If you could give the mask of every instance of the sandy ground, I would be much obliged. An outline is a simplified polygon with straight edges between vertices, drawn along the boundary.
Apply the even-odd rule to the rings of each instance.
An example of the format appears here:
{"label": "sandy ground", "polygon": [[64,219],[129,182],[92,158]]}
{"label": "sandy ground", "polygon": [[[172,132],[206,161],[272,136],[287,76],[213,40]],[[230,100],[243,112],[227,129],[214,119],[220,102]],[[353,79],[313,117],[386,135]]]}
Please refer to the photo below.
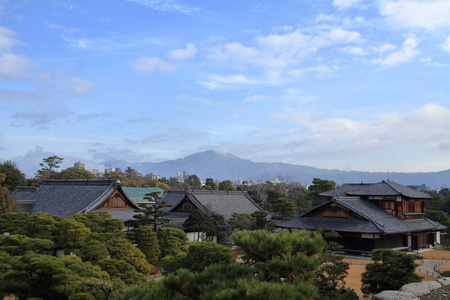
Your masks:
{"label": "sandy ground", "polygon": [[419,253],[423,258],[427,259],[446,260],[450,260],[450,251],[438,250],[430,250],[432,251],[428,251],[420,253]]}
{"label": "sandy ground", "polygon": [[[354,289],[357,294],[361,299],[363,298],[363,294],[361,291],[362,284],[361,279],[361,274],[365,272],[365,267],[363,266],[359,266],[351,265],[348,271],[348,274],[345,281],[346,281],[346,286],[350,288]],[[422,279],[422,281],[430,281],[435,280],[435,278],[429,275],[422,273],[417,273]]]}
{"label": "sandy ground", "polygon": [[[361,280],[361,274],[365,272],[365,267],[368,263],[372,263],[372,260],[367,259],[351,258],[344,258],[344,261],[349,263],[350,265],[346,279],[346,286],[353,289],[362,300],[363,296],[361,289],[362,285]],[[429,251],[419,254],[428,259],[450,259],[450,251],[442,251],[432,250],[434,251]],[[418,272],[417,274],[422,278],[422,281],[431,281],[436,279],[429,275],[422,273]],[[438,271],[441,272],[446,270],[450,270],[450,262],[438,267]]]}
{"label": "sandy ground", "polygon": [[446,271],[450,271],[450,262],[445,264],[444,264],[436,268],[437,271],[441,273]]}

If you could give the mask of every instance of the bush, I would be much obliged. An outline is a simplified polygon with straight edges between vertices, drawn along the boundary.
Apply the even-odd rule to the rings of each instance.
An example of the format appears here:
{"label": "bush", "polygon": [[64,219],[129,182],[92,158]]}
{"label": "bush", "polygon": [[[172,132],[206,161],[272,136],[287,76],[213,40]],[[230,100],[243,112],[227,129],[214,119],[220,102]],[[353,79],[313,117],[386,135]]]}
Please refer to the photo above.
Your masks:
{"label": "bush", "polygon": [[416,282],[420,282],[420,277],[415,272],[416,265],[414,260],[423,258],[418,255],[409,255],[405,253],[388,249],[377,249],[372,251],[372,258],[375,262],[366,266],[366,272],[362,274],[362,280],[363,286],[361,291],[365,294],[375,294],[385,290],[398,290],[405,284]]}

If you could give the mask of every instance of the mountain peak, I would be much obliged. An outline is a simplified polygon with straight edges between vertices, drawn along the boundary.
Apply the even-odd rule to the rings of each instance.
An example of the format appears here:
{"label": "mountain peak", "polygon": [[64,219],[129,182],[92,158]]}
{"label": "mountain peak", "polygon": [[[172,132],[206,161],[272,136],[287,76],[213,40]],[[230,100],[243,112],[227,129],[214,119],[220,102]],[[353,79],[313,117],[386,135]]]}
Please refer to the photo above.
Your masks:
{"label": "mountain peak", "polygon": [[205,151],[196,153],[191,155],[185,158],[192,157],[204,157],[217,158],[242,159],[237,156],[233,154],[229,153],[220,152],[215,150],[207,150]]}

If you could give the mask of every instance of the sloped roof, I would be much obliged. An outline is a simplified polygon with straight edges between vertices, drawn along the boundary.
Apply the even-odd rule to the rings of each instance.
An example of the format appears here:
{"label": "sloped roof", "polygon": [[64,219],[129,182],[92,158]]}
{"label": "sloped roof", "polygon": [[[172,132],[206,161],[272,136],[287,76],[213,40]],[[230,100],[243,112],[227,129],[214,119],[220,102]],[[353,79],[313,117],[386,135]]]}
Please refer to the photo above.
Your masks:
{"label": "sloped roof", "polygon": [[15,189],[15,190],[11,195],[12,198],[13,196],[14,201],[25,202],[37,202],[37,200],[34,195],[34,191],[35,192],[37,188],[35,187],[22,187],[20,186]]}
{"label": "sloped roof", "polygon": [[163,198],[163,200],[167,202],[168,205],[173,205],[170,207],[166,207],[162,209],[165,211],[170,211],[174,209],[176,207],[184,200],[187,195],[187,191],[175,190],[168,190],[164,193]]}
{"label": "sloped roof", "polygon": [[382,181],[382,182],[371,184],[346,184],[339,187],[333,190],[319,194],[322,196],[335,197],[341,197],[346,195],[351,196],[403,196],[411,198],[425,199],[429,199],[432,197],[430,195],[402,185],[391,181]]}
{"label": "sloped roof", "polygon": [[16,201],[31,200],[37,201],[32,211],[32,215],[39,212],[43,212],[65,217],[79,213],[83,213],[94,210],[100,207],[116,190],[120,190],[128,204],[133,208],[140,208],[121,190],[120,181],[115,179],[106,179],[102,180],[43,180],[40,187],[32,189],[19,187],[13,194]]}
{"label": "sloped roof", "polygon": [[366,184],[360,183],[362,184],[344,184],[332,190],[326,192],[320,193],[320,196],[329,197],[342,197],[348,195],[347,193],[357,190],[363,187],[369,185],[373,185],[371,184]]}
{"label": "sloped roof", "polygon": [[156,192],[158,193],[161,198],[164,194],[164,190],[160,188],[137,187],[122,187],[123,191],[127,194],[127,196],[131,199],[136,203],[146,203],[150,202],[146,199],[143,198],[146,197],[146,194]]}
{"label": "sloped roof", "polygon": [[[425,230],[442,230],[447,228],[441,224],[428,219],[409,220],[404,221],[390,214],[371,202],[364,200],[357,199],[351,200],[344,200],[334,199],[315,207],[303,214],[298,218],[277,223],[278,227],[295,228],[333,230],[343,232],[377,233],[390,234],[422,231]],[[309,217],[313,212],[322,207],[330,205],[335,203],[350,210],[363,219],[358,219],[329,217]]]}
{"label": "sloped roof", "polygon": [[256,211],[260,211],[264,210],[251,200],[247,193],[239,191],[194,190],[188,192],[188,196],[191,201],[204,209],[223,215],[227,221],[231,218],[233,213],[246,214],[250,214]]}

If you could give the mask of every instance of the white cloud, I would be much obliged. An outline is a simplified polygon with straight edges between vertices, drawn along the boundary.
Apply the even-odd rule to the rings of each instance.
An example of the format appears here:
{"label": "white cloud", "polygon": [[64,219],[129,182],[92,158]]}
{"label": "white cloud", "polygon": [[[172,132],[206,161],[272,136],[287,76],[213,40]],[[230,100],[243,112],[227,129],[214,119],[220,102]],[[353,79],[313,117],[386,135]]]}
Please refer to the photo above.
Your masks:
{"label": "white cloud", "polygon": [[348,47],[341,48],[340,50],[347,53],[358,56],[362,56],[367,55],[367,53],[363,48],[359,47],[352,46],[348,46]]}
{"label": "white cloud", "polygon": [[255,95],[251,96],[247,96],[243,101],[243,103],[258,102],[263,101],[267,98],[263,95]]}
{"label": "white cloud", "polygon": [[374,59],[373,62],[381,65],[387,67],[391,67],[399,65],[399,64],[407,62],[413,59],[419,53],[416,49],[418,45],[418,40],[413,36],[406,39],[403,43],[402,49],[398,51],[390,53],[386,58],[382,59]]}
{"label": "white cloud", "polygon": [[61,87],[61,90],[67,92],[74,94],[78,96],[82,96],[90,93],[96,90],[98,85],[93,82],[77,77],[73,77],[68,79],[66,83]]}
{"label": "white cloud", "polygon": [[169,63],[165,61],[158,57],[141,57],[131,63],[135,72],[138,73],[151,74],[156,71],[159,71],[163,73],[169,73],[174,71],[177,69],[177,65]]}
{"label": "white cloud", "polygon": [[102,52],[116,54],[132,48],[141,47],[143,46],[146,47],[150,45],[158,45],[162,43],[155,38],[149,37],[133,36],[131,37],[111,36],[99,38],[79,38],[64,36],[62,36],[62,39],[70,44],[70,46],[76,48],[88,51]]}
{"label": "white cloud", "polygon": [[188,128],[184,126],[175,126],[171,128],[168,128],[164,131],[159,133],[155,133],[143,139],[140,143],[145,144],[149,144],[164,143],[172,141],[182,142],[187,141],[210,135],[207,131]]}
{"label": "white cloud", "polygon": [[[39,126],[44,127],[49,124],[61,118],[65,118],[71,115],[72,113],[66,106],[52,105],[40,105],[40,107],[37,107],[32,110],[22,111],[24,112],[13,113],[12,117],[15,123],[11,126],[23,126],[25,122],[28,122],[35,126]],[[21,123],[17,122],[21,121]]]}
{"label": "white cloud", "polygon": [[13,48],[12,47],[21,42],[18,40],[13,38],[16,34],[15,32],[5,27],[0,27],[0,49],[3,50],[9,51]]}
{"label": "white cloud", "polygon": [[446,0],[428,0],[424,1],[414,0],[400,0],[396,1],[390,0],[379,0],[380,8],[380,13],[388,19],[394,25],[409,28],[417,28],[429,30],[433,30],[450,27],[450,1]]}
{"label": "white cloud", "polygon": [[445,51],[450,52],[450,36],[448,36],[445,41],[443,45],[442,46]]}
{"label": "white cloud", "polygon": [[361,35],[357,32],[339,28],[332,28],[314,33],[305,33],[298,30],[282,34],[272,34],[265,36],[259,36],[254,39],[256,45],[253,47],[246,46],[240,43],[227,43],[212,50],[207,58],[220,62],[235,62],[237,67],[251,66],[275,68],[297,65],[303,61],[306,57],[314,54],[321,49],[337,45],[357,43],[362,41]]}
{"label": "white cloud", "polygon": [[24,77],[26,76],[28,72],[37,66],[37,64],[26,57],[10,53],[5,53],[0,56],[0,79],[14,79]]}
{"label": "white cloud", "polygon": [[210,89],[220,89],[225,88],[236,85],[248,84],[252,84],[263,83],[258,81],[257,81],[240,74],[236,75],[213,75],[209,77],[207,81],[203,81],[199,83]]}
{"label": "white cloud", "polygon": [[332,119],[317,121],[311,121],[303,116],[297,116],[287,113],[272,116],[280,118],[291,118],[302,125],[302,130],[294,131],[295,137],[288,146],[300,156],[312,158],[319,158],[325,155],[330,155],[340,159],[344,154],[348,157],[370,156],[386,151],[392,155],[400,153],[405,148],[414,151],[418,150],[420,154],[442,151],[442,145],[450,145],[450,132],[446,129],[450,127],[450,108],[431,103],[411,112],[404,114],[393,113],[381,115],[373,121],[358,121],[347,119]]}
{"label": "white cloud", "polygon": [[168,53],[168,57],[173,60],[185,60],[192,57],[196,54],[197,49],[195,45],[191,43],[189,43],[186,48],[187,49],[179,49],[173,50]]}
{"label": "white cloud", "polygon": [[380,52],[391,51],[395,50],[397,47],[395,45],[391,44],[385,44],[381,46],[377,48],[376,47],[376,51]]}
{"label": "white cloud", "polygon": [[422,57],[419,59],[423,64],[424,62],[424,66],[429,67],[441,68],[446,66],[445,64],[437,62],[432,61],[431,57]]}
{"label": "white cloud", "polygon": [[354,6],[358,5],[361,1],[362,0],[333,0],[333,5],[339,8],[340,9],[346,9],[351,7]]}
{"label": "white cloud", "polygon": [[306,72],[311,72],[316,73],[319,75],[323,75],[330,74],[339,69],[339,67],[335,66],[329,67],[329,66],[325,64],[322,64],[312,67],[306,69]]}
{"label": "white cloud", "polygon": [[315,74],[320,77],[321,76],[329,75],[339,70],[340,69],[339,67],[335,65],[331,66],[331,67],[326,64],[322,64],[303,69],[293,69],[288,72],[294,77],[301,77],[308,73],[312,73]]}
{"label": "white cloud", "polygon": [[184,4],[180,4],[173,0],[126,0],[129,2],[133,2],[147,7],[157,11],[176,13],[184,14],[187,15],[194,16],[207,13],[205,10],[199,7],[189,6]]}

